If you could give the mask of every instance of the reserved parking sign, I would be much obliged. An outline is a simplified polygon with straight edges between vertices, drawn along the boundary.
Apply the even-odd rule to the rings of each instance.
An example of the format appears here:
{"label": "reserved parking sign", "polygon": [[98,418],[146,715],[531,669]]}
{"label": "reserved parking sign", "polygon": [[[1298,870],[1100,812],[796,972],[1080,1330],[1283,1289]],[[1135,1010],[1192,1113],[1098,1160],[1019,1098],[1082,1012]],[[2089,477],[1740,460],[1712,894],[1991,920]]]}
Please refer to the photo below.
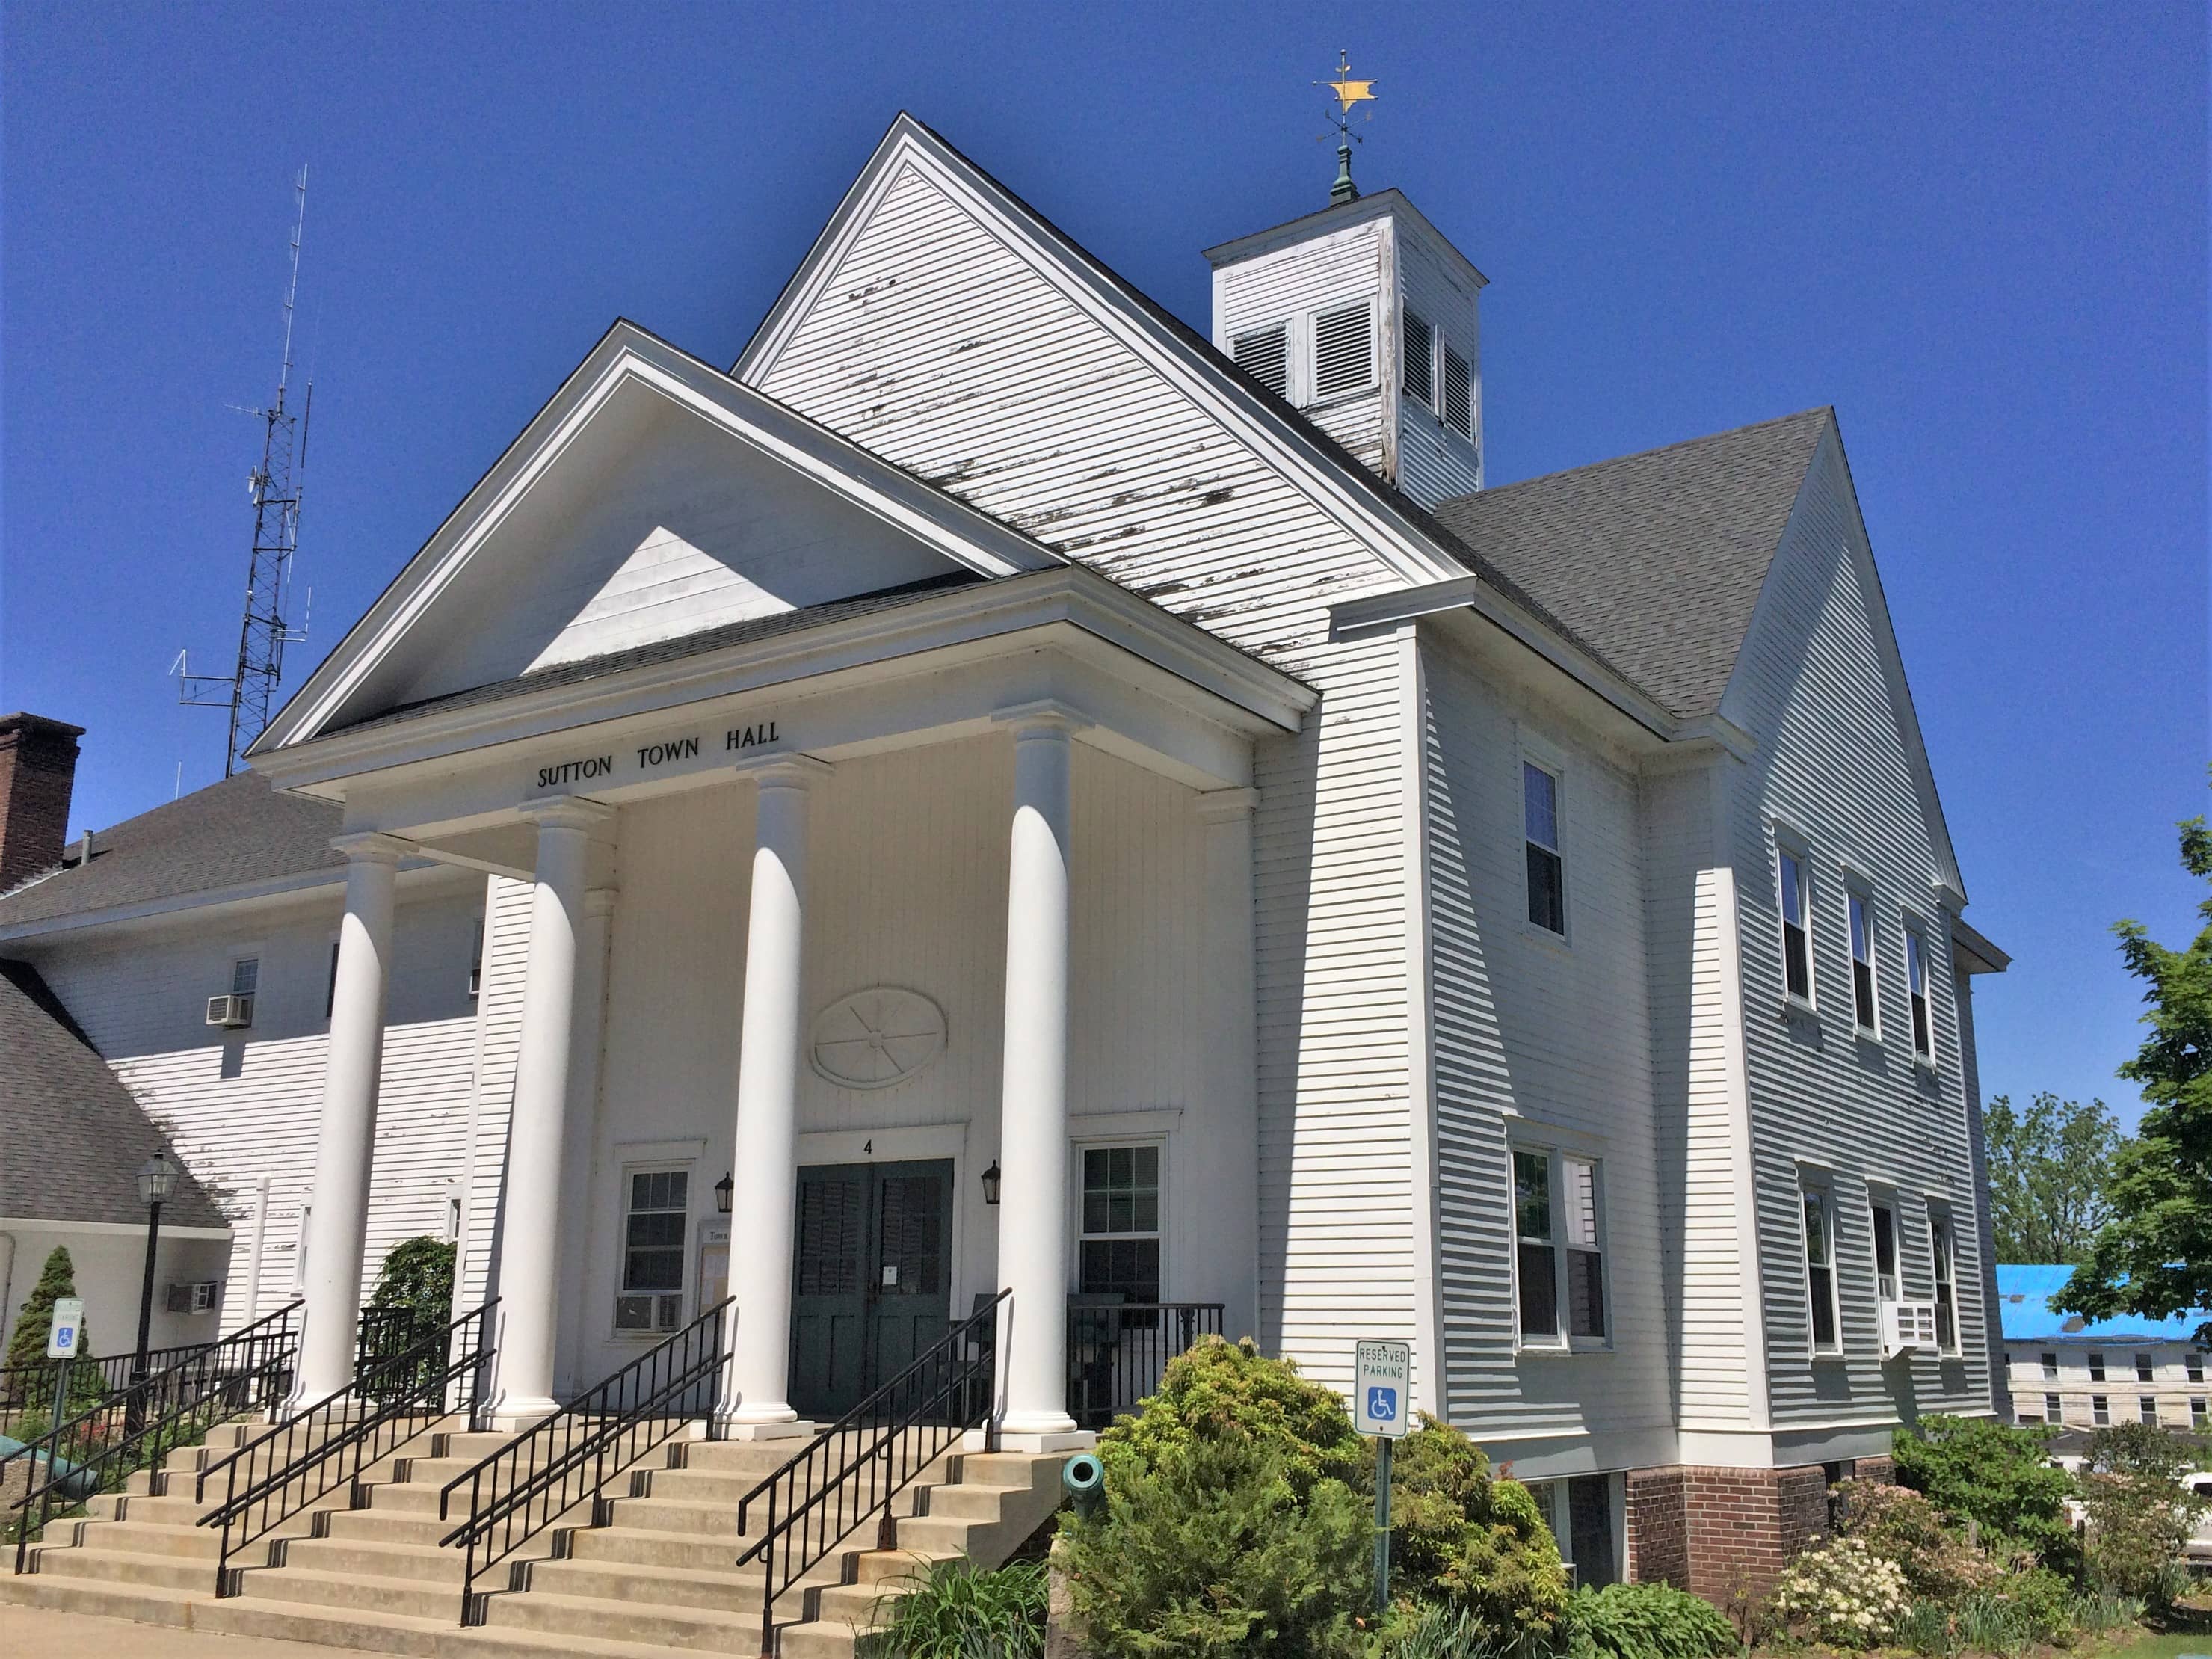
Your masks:
{"label": "reserved parking sign", "polygon": [[73,1359],[78,1350],[82,1326],[83,1304],[82,1298],[63,1297],[55,1301],[46,1357],[54,1359]]}
{"label": "reserved parking sign", "polygon": [[1355,1345],[1355,1419],[1358,1432],[1395,1438],[1409,1432],[1410,1344],[1401,1341],[1363,1339]]}

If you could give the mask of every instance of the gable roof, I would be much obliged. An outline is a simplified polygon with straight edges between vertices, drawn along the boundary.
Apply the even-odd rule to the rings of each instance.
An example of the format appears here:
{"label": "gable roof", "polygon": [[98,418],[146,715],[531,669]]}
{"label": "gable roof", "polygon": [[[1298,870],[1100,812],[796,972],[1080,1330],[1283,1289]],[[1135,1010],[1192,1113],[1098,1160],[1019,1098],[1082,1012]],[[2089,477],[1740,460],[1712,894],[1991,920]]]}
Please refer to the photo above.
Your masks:
{"label": "gable roof", "polygon": [[2147,1342],[2192,1343],[2198,1329],[2212,1316],[2212,1311],[2198,1310],[2157,1320],[2126,1314],[2094,1322],[2051,1310],[2049,1301],[2058,1295],[2075,1271],[2069,1264],[1999,1264],[1995,1268],[2002,1339],[2008,1342],[2044,1341],[2069,1344]]}
{"label": "gable roof", "polygon": [[[18,1154],[34,1147],[37,1155],[0,1158],[0,1216],[37,1220],[144,1224],[148,1212],[138,1199],[135,1171],[146,1158],[169,1143],[97,1052],[34,969],[22,962],[0,959],[0,1117]],[[164,1209],[165,1224],[200,1228],[223,1228],[229,1224],[188,1169]]]}
{"label": "gable roof", "polygon": [[1820,409],[1448,500],[1437,508],[1437,517],[1476,555],[1531,593],[1573,634],[1678,718],[1692,719],[1717,712],[1731,677],[1771,564],[1821,440],[1834,421],[1832,409]]}
{"label": "gable roof", "polygon": [[0,927],[252,884],[342,867],[343,860],[330,844],[340,828],[341,809],[326,802],[273,793],[265,778],[244,772],[91,836],[91,860],[56,870],[0,897]]}

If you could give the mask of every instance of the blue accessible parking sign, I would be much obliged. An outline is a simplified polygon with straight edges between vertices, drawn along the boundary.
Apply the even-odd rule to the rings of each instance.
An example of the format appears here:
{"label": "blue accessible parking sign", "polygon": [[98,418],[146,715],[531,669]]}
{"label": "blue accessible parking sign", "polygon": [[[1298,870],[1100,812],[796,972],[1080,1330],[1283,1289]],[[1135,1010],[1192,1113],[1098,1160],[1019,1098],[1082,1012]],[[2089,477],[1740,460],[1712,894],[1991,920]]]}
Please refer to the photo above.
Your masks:
{"label": "blue accessible parking sign", "polygon": [[1362,1340],[1355,1346],[1354,1400],[1357,1431],[1393,1438],[1408,1432],[1406,1420],[1407,1395],[1410,1381],[1410,1345],[1403,1341]]}

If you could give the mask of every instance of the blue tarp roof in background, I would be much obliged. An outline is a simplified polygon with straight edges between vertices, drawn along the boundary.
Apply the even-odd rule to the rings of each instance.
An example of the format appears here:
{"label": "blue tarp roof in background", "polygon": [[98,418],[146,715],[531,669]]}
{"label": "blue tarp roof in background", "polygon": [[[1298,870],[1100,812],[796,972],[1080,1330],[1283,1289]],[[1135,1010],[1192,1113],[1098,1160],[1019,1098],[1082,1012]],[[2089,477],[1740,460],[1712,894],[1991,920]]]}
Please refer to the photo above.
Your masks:
{"label": "blue tarp roof in background", "polygon": [[2042,1341],[2065,1343],[2190,1342],[2211,1314],[2197,1312],[2153,1321],[2130,1314],[2086,1323],[2078,1316],[2055,1314],[2048,1305],[2074,1273],[2070,1265],[1998,1264],[1996,1269],[2002,1337],[2008,1344]]}

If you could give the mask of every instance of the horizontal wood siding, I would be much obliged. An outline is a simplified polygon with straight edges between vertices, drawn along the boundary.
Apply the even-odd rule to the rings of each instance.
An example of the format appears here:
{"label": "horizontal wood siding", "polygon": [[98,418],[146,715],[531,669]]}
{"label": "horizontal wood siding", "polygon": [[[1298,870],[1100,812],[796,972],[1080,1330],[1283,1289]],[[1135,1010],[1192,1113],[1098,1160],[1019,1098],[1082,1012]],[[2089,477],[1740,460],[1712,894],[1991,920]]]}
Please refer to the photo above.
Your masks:
{"label": "horizontal wood siding", "polygon": [[1346,1382],[1354,1335],[1411,1334],[1413,1308],[1401,736],[1396,660],[1389,645],[1330,643],[1328,607],[1396,579],[1267,459],[1151,368],[949,192],[911,167],[890,182],[812,308],[757,374],[763,389],[1102,571],[1144,596],[1316,684],[1324,696],[1301,737],[1259,745],[1255,832],[1261,1014],[1262,1340],[1296,1354],[1332,1381]]}
{"label": "horizontal wood siding", "polygon": [[[1427,813],[1442,1298],[1449,1419],[1481,1437],[1622,1431],[1663,1426],[1670,1421],[1669,1345],[1662,1276],[1662,1228],[1655,1172],[1639,800],[1636,779],[1614,757],[1548,710],[1504,694],[1444,640],[1425,636]],[[1601,1161],[1606,1285],[1613,1352],[1572,1354],[1518,1352],[1513,1287],[1510,1143],[1595,1154]],[[1569,928],[1565,942],[1528,921],[1522,792],[1523,754],[1558,770]]]}
{"label": "horizontal wood siding", "polygon": [[[1931,1293],[1926,1198],[1940,1197],[1954,1214],[1962,1357],[1948,1362],[1920,1355],[1911,1360],[1914,1402],[1920,1411],[1987,1410],[1990,1401],[1982,1250],[1947,921],[1930,896],[1939,863],[1890,695],[1870,609],[1881,601],[1833,432],[1822,444],[1777,557],[1725,710],[1759,738],[1761,757],[1744,772],[1731,825],[1741,900],[1746,1037],[1757,1158],[1772,1408],[1777,1428],[1881,1418],[1901,1410],[1881,1370],[1867,1182],[1887,1182],[1899,1194],[1902,1279],[1907,1297]],[[1826,1171],[1835,1183],[1844,1358],[1810,1359],[1798,1194],[1801,1167]],[[1812,942],[1817,1018],[1784,1017],[1775,855],[1778,822],[1806,837],[1813,889]],[[1884,1042],[1870,1044],[1853,1036],[1846,885],[1863,879],[1875,902]],[[1914,1066],[1905,995],[1903,929],[1908,915],[1918,919],[1926,941],[1936,1064],[1932,1076]]]}
{"label": "horizontal wood siding", "polygon": [[[1397,484],[1408,495],[1426,507],[1480,488],[1481,481],[1477,444],[1444,424],[1441,350],[1437,355],[1432,406],[1401,395],[1397,423]],[[1482,433],[1479,311],[1476,294],[1451,275],[1444,261],[1425,247],[1425,240],[1401,225],[1395,249],[1402,302],[1427,322],[1442,343],[1461,356],[1468,365],[1471,421],[1477,441]]]}
{"label": "horizontal wood siding", "polygon": [[472,1128],[455,1147],[462,1162],[465,1194],[463,1248],[459,1253],[458,1306],[477,1307],[491,1291],[508,1125],[519,1048],[522,1000],[526,971],[532,883],[497,877],[488,878],[482,993],[472,1042]]}

